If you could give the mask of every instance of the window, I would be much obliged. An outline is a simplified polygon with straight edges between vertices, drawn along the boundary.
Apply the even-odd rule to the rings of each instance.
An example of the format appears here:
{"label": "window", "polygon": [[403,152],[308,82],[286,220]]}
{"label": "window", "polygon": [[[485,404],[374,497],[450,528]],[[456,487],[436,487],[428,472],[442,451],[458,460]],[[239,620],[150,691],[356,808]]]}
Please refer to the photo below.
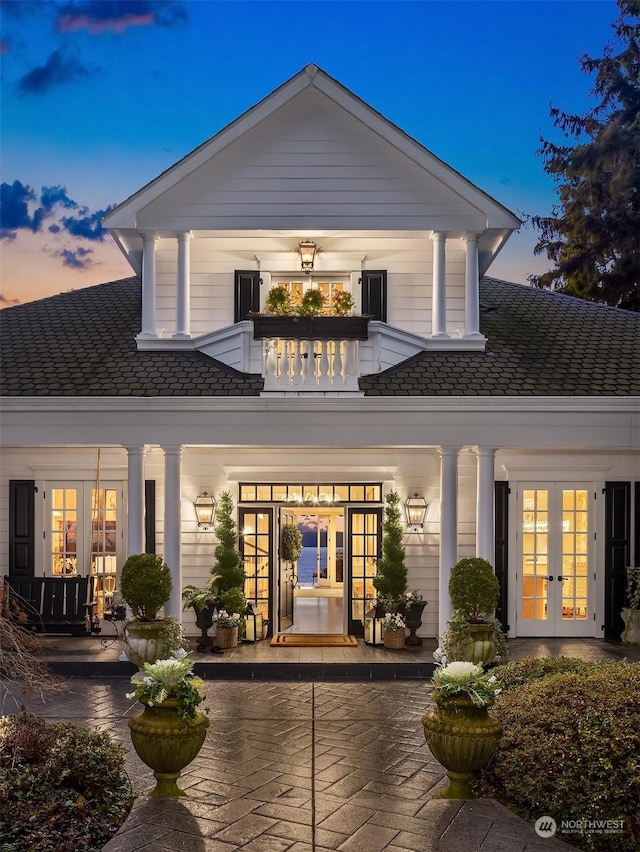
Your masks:
{"label": "window", "polygon": [[50,483],[44,487],[45,507],[45,523],[44,540],[46,573],[51,576],[82,576],[93,574],[97,579],[96,595],[98,602],[98,614],[101,618],[105,610],[110,608],[116,585],[117,570],[123,556],[123,523],[122,502],[123,488],[121,483],[101,483],[98,488],[94,483],[84,482]]}

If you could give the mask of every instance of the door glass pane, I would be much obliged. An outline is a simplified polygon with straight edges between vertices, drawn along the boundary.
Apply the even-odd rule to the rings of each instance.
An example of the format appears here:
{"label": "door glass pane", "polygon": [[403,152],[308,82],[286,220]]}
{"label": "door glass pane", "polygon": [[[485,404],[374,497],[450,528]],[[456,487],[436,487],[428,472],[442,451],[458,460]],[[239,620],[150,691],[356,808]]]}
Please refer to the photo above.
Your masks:
{"label": "door glass pane", "polygon": [[528,489],[523,491],[522,528],[522,539],[523,543],[521,568],[522,576],[521,617],[525,620],[546,620],[548,616],[548,513],[548,491],[540,489]]}
{"label": "door glass pane", "polygon": [[245,574],[245,593],[248,602],[253,603],[255,611],[262,613],[263,619],[269,618],[269,575],[271,540],[271,514],[267,511],[251,510],[253,511],[241,510],[241,529],[240,544]]}
{"label": "door glass pane", "polygon": [[362,620],[367,611],[371,608],[375,593],[372,581],[375,576],[379,543],[379,512],[355,512],[350,513],[351,525],[350,547],[352,560],[352,591],[351,616],[353,620]]}
{"label": "door glass pane", "polygon": [[78,493],[76,488],[52,488],[52,505],[50,529],[51,552],[50,557],[50,564],[52,576],[74,576],[78,574],[77,555]]}
{"label": "door glass pane", "polygon": [[562,580],[562,602],[561,617],[563,621],[585,621],[588,617],[587,592],[588,558],[588,537],[586,531],[588,527],[588,491],[584,489],[564,489],[562,493]]}
{"label": "door glass pane", "polygon": [[90,559],[91,573],[97,575],[96,593],[97,605],[97,615],[102,618],[105,610],[111,609],[112,603],[112,598],[116,585],[117,562],[116,557],[118,531],[117,526],[117,490],[113,488],[91,488],[91,552]]}

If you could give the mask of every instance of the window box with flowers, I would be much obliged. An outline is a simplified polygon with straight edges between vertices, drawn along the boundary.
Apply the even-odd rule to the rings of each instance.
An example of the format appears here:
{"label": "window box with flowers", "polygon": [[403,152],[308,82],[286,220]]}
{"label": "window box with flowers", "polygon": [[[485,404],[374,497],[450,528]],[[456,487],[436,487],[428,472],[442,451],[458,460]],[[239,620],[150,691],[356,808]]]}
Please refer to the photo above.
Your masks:
{"label": "window box with flowers", "polygon": [[354,304],[352,295],[345,291],[334,293],[330,307],[326,306],[323,294],[318,290],[309,290],[304,294],[301,304],[295,307],[292,303],[289,292],[286,287],[279,285],[270,289],[266,303],[266,312],[251,315],[254,326],[254,339],[274,338],[304,340],[366,340],[368,336],[368,324],[371,317],[352,314]]}

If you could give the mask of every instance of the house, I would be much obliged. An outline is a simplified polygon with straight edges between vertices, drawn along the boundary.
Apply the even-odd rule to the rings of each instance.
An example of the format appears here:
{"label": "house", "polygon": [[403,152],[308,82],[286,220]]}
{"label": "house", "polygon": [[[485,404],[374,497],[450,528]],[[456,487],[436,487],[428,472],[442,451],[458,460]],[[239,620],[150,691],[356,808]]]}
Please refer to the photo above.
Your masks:
{"label": "house", "polygon": [[[420,636],[440,636],[449,617],[448,576],[457,559],[478,554],[492,562],[501,581],[500,615],[511,636],[615,637],[620,634],[625,565],[640,558],[640,507],[638,315],[490,278],[491,264],[520,220],[321,70],[311,64],[204,144],[114,209],[104,223],[132,266],[133,277],[2,310],[2,470],[0,488],[0,569],[9,575],[95,573],[102,607],[107,607],[125,556],[145,550],[162,554],[175,578],[168,613],[181,614],[181,587],[207,579],[215,541],[212,529],[198,525],[194,503],[229,490],[234,498],[249,597],[277,631],[290,627],[302,595],[337,599],[344,631],[360,635],[372,598],[385,495],[390,489],[427,507],[405,534],[409,586],[428,600]],[[276,318],[278,327],[265,328],[264,305],[275,286],[296,303],[312,290],[323,293],[325,306],[337,306],[349,293],[356,317]],[[304,529],[308,576],[297,589],[290,564],[279,561],[279,530],[289,521]],[[183,613],[187,632],[193,627],[193,613]]]}

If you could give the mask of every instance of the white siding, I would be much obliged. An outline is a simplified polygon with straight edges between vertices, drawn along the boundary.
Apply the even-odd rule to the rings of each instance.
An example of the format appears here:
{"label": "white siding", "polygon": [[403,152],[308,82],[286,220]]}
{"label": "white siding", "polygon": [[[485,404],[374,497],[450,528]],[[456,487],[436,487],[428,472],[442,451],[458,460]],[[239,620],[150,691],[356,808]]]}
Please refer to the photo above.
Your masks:
{"label": "white siding", "polygon": [[[348,262],[339,260],[340,254],[364,256],[363,269],[386,269],[388,273],[388,322],[395,327],[426,338],[431,334],[432,289],[432,242],[424,233],[414,239],[382,237],[378,235],[318,238],[320,250],[337,257],[335,273],[360,273],[360,269],[352,269]],[[266,282],[269,267],[268,259],[259,264],[256,257],[286,251],[291,253],[292,260],[291,273],[297,272],[295,249],[296,241],[292,238],[220,239],[196,236],[191,243],[191,334],[195,337],[223,328],[233,323],[234,289],[234,271],[238,269],[250,270],[259,268]],[[162,239],[158,241],[157,260],[157,307],[158,327],[164,337],[170,337],[176,330],[177,240]],[[463,240],[450,238],[446,247],[447,289],[447,331],[453,338],[464,332],[465,272],[465,251]],[[360,304],[361,294],[355,291],[356,304]]]}
{"label": "white siding", "polygon": [[401,229],[482,230],[486,225],[486,216],[454,192],[317,90],[311,89],[296,96],[139,212],[137,227],[205,230],[218,229],[378,229]]}

